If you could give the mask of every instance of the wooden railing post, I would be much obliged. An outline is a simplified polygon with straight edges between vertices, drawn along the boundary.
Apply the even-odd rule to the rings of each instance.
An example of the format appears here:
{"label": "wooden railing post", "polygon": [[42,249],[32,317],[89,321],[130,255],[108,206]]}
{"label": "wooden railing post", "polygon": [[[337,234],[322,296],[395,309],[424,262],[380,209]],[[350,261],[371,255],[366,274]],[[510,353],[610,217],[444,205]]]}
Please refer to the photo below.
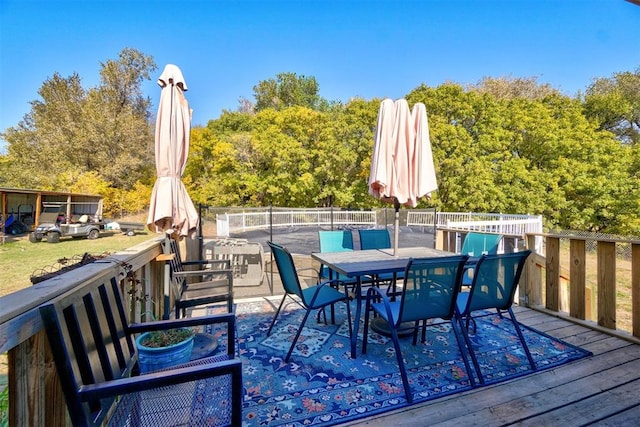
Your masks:
{"label": "wooden railing post", "polygon": [[560,239],[556,237],[551,237],[547,237],[546,252],[546,308],[555,311],[559,311],[560,283]]}
{"label": "wooden railing post", "polygon": [[[46,343],[44,333],[41,331],[28,338],[8,352],[9,374],[9,419],[12,426],[27,426],[54,425],[46,423],[45,394],[45,376],[42,375],[44,366],[44,347]],[[22,399],[12,399],[11,396],[22,396]],[[61,404],[66,408],[64,399],[57,404]]]}
{"label": "wooden railing post", "polygon": [[598,313],[598,324],[605,327],[616,330],[616,261],[615,242],[599,241],[597,249],[597,259]]}
{"label": "wooden railing post", "polygon": [[571,316],[584,320],[585,318],[585,299],[586,277],[586,246],[584,240],[570,239],[570,258],[571,262],[570,271],[570,296],[569,303]]}
{"label": "wooden railing post", "polygon": [[525,286],[519,290],[520,294],[520,301],[523,301],[529,307],[541,304],[541,277],[540,270],[537,266],[537,260],[540,256],[536,251],[536,235],[527,235],[527,248],[533,251],[527,260],[525,268],[524,280]]}

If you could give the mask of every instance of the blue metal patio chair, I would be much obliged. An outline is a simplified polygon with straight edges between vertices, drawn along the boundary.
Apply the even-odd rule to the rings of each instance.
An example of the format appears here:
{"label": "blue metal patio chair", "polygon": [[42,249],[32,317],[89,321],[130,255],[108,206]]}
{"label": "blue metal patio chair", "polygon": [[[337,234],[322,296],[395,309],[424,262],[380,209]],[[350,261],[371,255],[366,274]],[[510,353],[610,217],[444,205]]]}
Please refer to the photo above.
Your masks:
{"label": "blue metal patio chair", "polygon": [[331,321],[335,324],[335,316],[333,304],[337,302],[344,301],[347,306],[347,317],[349,321],[349,330],[352,330],[351,324],[350,307],[346,291],[343,293],[330,285],[338,283],[340,281],[330,281],[311,286],[303,289],[300,282],[291,253],[286,248],[269,241],[268,244],[272,251],[285,292],[285,294],[275,314],[266,336],[269,336],[287,297],[288,296],[307,310],[298,329],[288,352],[285,358],[285,362],[288,362],[304,326],[311,311],[317,309],[324,309],[327,305],[331,306]]}
{"label": "blue metal patio chair", "polygon": [[[353,237],[350,230],[335,230],[329,231],[325,230],[318,231],[320,252],[346,252],[354,250]],[[355,280],[341,275],[335,272],[331,272],[328,267],[321,265],[319,275],[321,281],[335,279],[352,282],[355,282]]]}
{"label": "blue metal patio chair", "polygon": [[[363,229],[358,230],[361,250],[382,249],[392,249],[390,233],[387,229]],[[403,273],[386,273],[373,276],[373,282],[377,285],[383,282],[388,283],[388,291],[395,292],[397,281],[403,279]]]}
{"label": "blue metal patio chair", "polygon": [[[469,292],[460,292],[457,298],[456,315],[462,327],[464,336],[476,371],[481,384],[484,384],[484,379],[469,337],[470,326],[473,326],[474,334],[477,330],[474,318],[493,315],[502,316],[503,311],[507,312],[523,348],[532,370],[537,369],[512,308],[513,301],[517,286],[527,258],[532,251],[527,250],[522,252],[481,256],[476,265],[473,279]],[[497,313],[492,310],[497,309]]]}
{"label": "blue metal patio chair", "polygon": [[469,232],[465,237],[460,253],[469,256],[463,276],[463,286],[470,286],[472,281],[473,273],[473,268],[481,255],[493,255],[497,254],[499,244],[502,238],[500,234],[487,233]]}
{"label": "blue metal patio chair", "polygon": [[[404,284],[401,296],[398,300],[393,301],[383,292],[376,287],[370,288],[367,294],[363,342],[363,354],[367,349],[367,341],[370,313],[373,312],[388,322],[407,401],[412,404],[413,399],[399,342],[398,331],[402,323],[413,323],[413,346],[417,343],[418,330],[421,320],[423,329],[422,339],[424,343],[426,331],[426,320],[431,319],[441,319],[450,323],[459,347],[471,385],[476,385],[467,357],[463,339],[460,334],[455,316],[455,308],[457,296],[460,290],[463,267],[467,259],[466,255],[449,256],[451,257],[415,259],[410,260],[406,268]],[[373,302],[376,297],[382,302]]]}
{"label": "blue metal patio chair", "polygon": [[386,249],[391,248],[391,240],[390,235],[387,229],[362,229],[358,230],[360,241],[360,246],[361,250],[380,249]]}

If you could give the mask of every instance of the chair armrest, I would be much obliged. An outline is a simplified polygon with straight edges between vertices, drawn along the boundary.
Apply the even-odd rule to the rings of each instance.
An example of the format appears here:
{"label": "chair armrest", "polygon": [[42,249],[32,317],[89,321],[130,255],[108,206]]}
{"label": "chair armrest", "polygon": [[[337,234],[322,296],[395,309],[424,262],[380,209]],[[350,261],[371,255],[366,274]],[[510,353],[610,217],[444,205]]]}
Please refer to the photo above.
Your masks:
{"label": "chair armrest", "polygon": [[81,386],[78,393],[82,400],[87,401],[147,390],[163,386],[173,385],[197,380],[209,377],[233,373],[235,371],[241,372],[242,363],[240,359],[222,360],[212,358],[208,358],[212,360],[208,363],[205,363],[182,365],[173,369],[158,371],[138,376],[106,381],[102,383]]}
{"label": "chair armrest", "polygon": [[221,314],[201,316],[190,318],[186,318],[167,320],[162,320],[130,324],[128,327],[129,332],[134,333],[138,333],[159,330],[163,330],[175,328],[188,327],[211,324],[222,323],[226,323],[230,329],[234,329],[236,320],[235,313],[224,313],[226,314]]}
{"label": "chair armrest", "polygon": [[481,257],[468,257],[468,258],[464,265],[465,268],[469,268],[475,266],[473,265],[477,264],[480,258]]}
{"label": "chair armrest", "polygon": [[384,304],[387,315],[387,319],[390,321],[395,320],[391,311],[390,303],[390,299],[386,294],[386,292],[384,292],[380,289],[376,287],[371,287],[367,292],[366,301],[367,299],[367,309],[368,309],[374,293],[379,295],[376,296],[382,301],[383,305]]}
{"label": "chair armrest", "polygon": [[196,270],[177,272],[173,272],[173,275],[177,277],[186,277],[205,276],[219,274],[229,274],[227,273],[233,274],[233,271],[230,269],[210,269],[206,270]]}
{"label": "chair armrest", "polygon": [[169,320],[164,320],[130,324],[127,328],[127,332],[132,333],[138,333],[176,328],[189,327],[222,323],[227,323],[227,331],[228,335],[227,342],[227,354],[230,356],[234,355],[236,350],[236,319],[235,310],[229,313],[201,316],[190,318],[185,318]]}
{"label": "chair armrest", "polygon": [[180,263],[184,266],[203,265],[210,265],[208,264],[216,265],[220,268],[231,268],[231,260],[227,259],[202,259],[194,261],[183,261]]}
{"label": "chair armrest", "polygon": [[321,288],[327,286],[333,287],[337,290],[341,284],[345,286],[345,297],[347,297],[348,289],[346,284],[342,280],[334,279],[335,280],[326,281],[315,285],[315,291],[309,303],[311,305],[315,304],[315,301],[320,292]]}

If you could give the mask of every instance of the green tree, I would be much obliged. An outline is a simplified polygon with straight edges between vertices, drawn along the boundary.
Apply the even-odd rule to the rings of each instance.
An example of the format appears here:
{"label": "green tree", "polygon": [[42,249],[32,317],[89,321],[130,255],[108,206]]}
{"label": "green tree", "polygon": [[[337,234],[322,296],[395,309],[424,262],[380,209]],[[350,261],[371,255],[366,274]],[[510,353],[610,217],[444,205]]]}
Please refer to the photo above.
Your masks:
{"label": "green tree", "polygon": [[587,89],[584,101],[585,115],[596,123],[599,129],[611,131],[621,141],[625,143],[638,144],[640,140],[640,67],[633,72],[625,72],[615,73],[612,77],[595,79],[593,83]]}
{"label": "green tree", "polygon": [[256,112],[269,108],[276,110],[282,110],[294,106],[301,106],[315,110],[327,105],[327,102],[319,96],[319,85],[314,77],[299,76],[295,73],[288,72],[278,74],[276,78],[272,78],[261,81],[253,88],[254,96],[256,100],[255,109]]}
{"label": "green tree", "polygon": [[559,91],[548,84],[539,84],[537,77],[520,78],[507,76],[498,78],[488,77],[484,77],[481,81],[474,85],[470,85],[468,89],[475,92],[491,94],[494,98],[501,100],[524,99],[534,100],[540,99],[553,94],[559,94]]}
{"label": "green tree", "polygon": [[16,127],[11,127],[2,135],[8,144],[8,160],[11,165],[11,174],[5,179],[8,185],[46,189],[67,190],[77,183],[86,173],[95,171],[112,187],[131,190],[137,181],[149,182],[153,176],[153,132],[149,119],[150,100],[143,97],[140,85],[156,67],[152,59],[133,49],[123,49],[117,61],[108,61],[102,65],[100,86],[85,90],[77,73],[65,78],[56,73],[44,82],[38,93],[42,99],[32,101],[31,110]]}

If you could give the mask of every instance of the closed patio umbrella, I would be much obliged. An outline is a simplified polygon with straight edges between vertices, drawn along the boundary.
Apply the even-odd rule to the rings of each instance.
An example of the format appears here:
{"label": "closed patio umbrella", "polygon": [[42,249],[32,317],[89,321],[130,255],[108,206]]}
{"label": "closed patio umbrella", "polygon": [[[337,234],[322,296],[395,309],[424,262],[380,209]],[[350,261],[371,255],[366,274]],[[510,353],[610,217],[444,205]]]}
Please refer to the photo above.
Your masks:
{"label": "closed patio umbrella", "polygon": [[425,196],[430,197],[430,193],[438,189],[430,140],[428,122],[425,105],[422,103],[416,103],[412,110],[412,116],[413,126],[415,130],[415,146],[414,155],[411,168],[412,173],[413,195],[412,200],[416,202],[410,207],[415,207],[419,199]]}
{"label": "closed patio umbrella", "polygon": [[416,207],[419,199],[437,188],[429,138],[426,114],[426,110],[423,104],[418,102],[410,112],[406,99],[400,99],[394,102],[389,99],[384,99],[381,104],[376,130],[369,182],[369,193],[380,200],[393,203],[395,210],[394,233],[394,256],[398,253],[399,211],[400,205]]}
{"label": "closed patio umbrella", "polygon": [[186,189],[181,180],[186,164],[189,150],[191,115],[188,103],[184,96],[187,86],[181,71],[176,65],[167,64],[157,83],[162,87],[156,125],[155,140],[155,153],[157,177],[151,197],[147,227],[154,232],[171,231],[174,237],[187,236],[194,236],[198,225],[199,217]]}

